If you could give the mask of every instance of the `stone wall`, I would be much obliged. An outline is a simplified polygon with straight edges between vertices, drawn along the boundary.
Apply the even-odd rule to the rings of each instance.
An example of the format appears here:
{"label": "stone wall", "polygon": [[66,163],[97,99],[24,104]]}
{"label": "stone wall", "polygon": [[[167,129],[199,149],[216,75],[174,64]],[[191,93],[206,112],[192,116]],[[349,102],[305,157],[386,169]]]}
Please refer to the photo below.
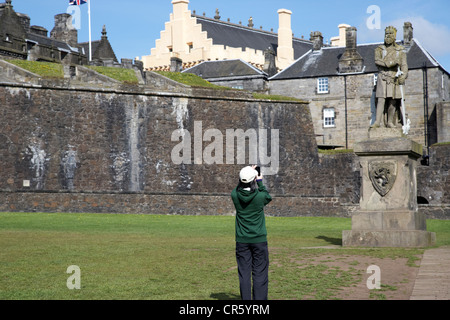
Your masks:
{"label": "stone wall", "polygon": [[[96,213],[129,214],[193,215],[233,215],[235,210],[229,194],[217,194],[211,193],[207,194],[185,193],[180,192],[174,193],[129,193],[121,192],[115,193],[44,192],[9,192],[1,191],[0,211],[19,212],[35,212]],[[283,217],[314,216],[349,217],[354,207],[350,206],[342,206],[338,198],[328,197],[309,197],[273,195],[273,200],[265,211],[266,215]]]}
{"label": "stone wall", "polygon": [[430,166],[419,166],[417,171],[418,181],[418,196],[421,203],[420,208],[422,210],[430,217],[441,219],[450,219],[450,178],[449,174],[450,168],[450,144],[444,144],[442,145],[435,145],[430,148]]}
{"label": "stone wall", "polygon": [[436,116],[438,125],[437,126],[437,130],[438,142],[441,143],[446,142],[450,142],[450,101],[446,101],[448,102],[441,102],[437,104],[436,109]]}
{"label": "stone wall", "polygon": [[254,77],[232,79],[228,80],[229,79],[208,79],[208,81],[216,85],[245,90],[253,92],[263,91],[267,89],[267,83],[263,76],[259,77],[260,78]]}
{"label": "stone wall", "polygon": [[[188,214],[230,214],[233,210],[228,196],[237,183],[239,170],[249,162],[248,144],[244,163],[239,163],[236,148],[231,149],[234,154],[230,161],[226,156],[227,146],[227,130],[253,130],[259,135],[266,131],[268,142],[262,143],[262,137],[258,137],[260,157],[264,155],[270,158],[278,146],[279,154],[278,166],[273,158],[267,166],[275,166],[275,174],[266,176],[265,182],[275,199],[268,213],[274,215],[348,215],[339,205],[341,192],[345,202],[355,202],[357,193],[353,183],[341,184],[342,175],[351,181],[357,174],[356,165],[352,165],[350,171],[343,168],[348,166],[347,159],[337,166],[342,168],[338,178],[333,172],[335,163],[319,158],[310,113],[306,104],[291,102],[274,102],[249,98],[248,94],[232,91],[194,89],[190,93],[156,92],[140,86],[121,88],[97,88],[77,87],[65,81],[65,87],[48,83],[39,85],[0,84],[0,114],[3,124],[0,128],[0,211],[42,211]],[[172,135],[182,129],[191,136],[191,157],[187,164],[174,164],[172,152],[180,144],[180,138],[172,139]],[[208,129],[215,129],[215,152],[211,152],[212,138],[204,136]],[[271,145],[275,130],[279,130],[279,144]],[[207,164],[207,153],[217,157],[215,163]],[[223,148],[223,157],[216,154]]]}

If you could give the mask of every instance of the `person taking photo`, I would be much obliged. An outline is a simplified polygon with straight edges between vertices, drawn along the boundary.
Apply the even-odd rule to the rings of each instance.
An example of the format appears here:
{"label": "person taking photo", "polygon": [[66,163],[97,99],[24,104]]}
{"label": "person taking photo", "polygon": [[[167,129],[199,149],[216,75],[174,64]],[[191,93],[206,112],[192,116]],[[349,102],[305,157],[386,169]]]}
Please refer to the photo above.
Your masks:
{"label": "person taking photo", "polygon": [[240,171],[239,182],[238,186],[232,191],[231,195],[236,211],[235,231],[236,243],[236,258],[237,262],[240,287],[240,292],[242,300],[268,300],[268,276],[269,260],[266,225],[265,220],[264,207],[269,204],[272,198],[263,183],[263,176],[257,170],[258,166],[247,166]]}

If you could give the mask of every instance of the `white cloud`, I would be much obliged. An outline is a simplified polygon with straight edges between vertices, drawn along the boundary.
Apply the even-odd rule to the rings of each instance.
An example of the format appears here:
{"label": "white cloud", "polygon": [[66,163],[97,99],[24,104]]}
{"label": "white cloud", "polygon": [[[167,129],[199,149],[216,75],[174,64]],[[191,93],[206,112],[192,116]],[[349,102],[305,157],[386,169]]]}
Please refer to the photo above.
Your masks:
{"label": "white cloud", "polygon": [[412,23],[414,30],[414,38],[418,39],[423,46],[431,53],[436,56],[442,56],[450,54],[450,30],[447,26],[433,23],[429,21],[422,17],[410,17],[410,18],[393,21],[392,24],[402,31],[398,33],[401,35],[403,34],[403,25],[406,20]]}
{"label": "white cloud", "polygon": [[358,37],[360,43],[369,42],[383,42],[384,38],[384,28],[392,25],[398,29],[397,39],[400,40],[403,38],[403,28],[404,22],[411,22],[414,29],[414,38],[418,40],[424,47],[428,51],[433,55],[437,57],[442,57],[450,54],[450,28],[444,25],[433,23],[420,16],[414,17],[407,17],[388,22],[382,22],[382,28],[377,30],[370,30],[364,25],[358,28],[359,32]]}

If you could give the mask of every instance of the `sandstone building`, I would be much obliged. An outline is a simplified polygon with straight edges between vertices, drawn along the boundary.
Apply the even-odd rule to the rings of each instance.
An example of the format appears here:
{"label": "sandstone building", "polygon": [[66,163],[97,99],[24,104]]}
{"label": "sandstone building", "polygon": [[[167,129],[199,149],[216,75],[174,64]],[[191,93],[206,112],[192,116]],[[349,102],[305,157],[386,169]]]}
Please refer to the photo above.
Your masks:
{"label": "sandstone building", "polygon": [[189,68],[204,61],[240,59],[262,70],[266,62],[265,57],[265,50],[271,50],[276,52],[276,65],[280,71],[288,66],[305,53],[312,47],[312,42],[294,37],[291,26],[291,11],[284,9],[278,10],[279,20],[278,34],[272,31],[265,31],[255,26],[251,17],[246,27],[241,22],[237,24],[221,20],[218,9],[214,18],[208,18],[204,15],[200,16],[188,9],[189,0],[172,0],[173,12],[170,16],[170,21],[165,24],[165,28],[161,33],[161,38],[156,41],[155,47],[151,51],[150,55],[141,57],[146,70],[170,70],[170,59],[174,57],[182,60],[184,69]]}

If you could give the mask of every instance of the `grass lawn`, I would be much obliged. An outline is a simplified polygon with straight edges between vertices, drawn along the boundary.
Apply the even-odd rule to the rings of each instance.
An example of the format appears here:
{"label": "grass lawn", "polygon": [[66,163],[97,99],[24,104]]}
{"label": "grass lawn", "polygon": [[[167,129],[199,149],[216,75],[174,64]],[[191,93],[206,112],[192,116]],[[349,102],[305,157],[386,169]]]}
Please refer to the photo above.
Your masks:
{"label": "grass lawn", "polygon": [[[234,216],[178,216],[144,215],[76,214],[21,213],[0,213],[0,299],[88,299],[125,299],[178,300],[239,299],[239,289],[234,251]],[[351,220],[342,218],[283,218],[267,217],[267,223],[271,255],[269,299],[332,299],[341,288],[352,286],[362,276],[351,268],[347,270],[330,267],[324,264],[300,266],[291,262],[300,257],[314,256],[327,251],[337,254],[351,254],[376,257],[407,258],[413,263],[424,250],[416,249],[313,249],[309,247],[337,245],[341,243],[342,230],[351,229]],[[428,221],[429,230],[437,233],[438,245],[450,245],[450,221]],[[81,272],[81,290],[69,290],[66,285],[69,275],[65,272],[70,265],[79,265]]]}
{"label": "grass lawn", "polygon": [[215,85],[194,74],[177,72],[161,71],[157,71],[155,72],[174,81],[187,85],[195,87],[200,87],[217,89],[224,90],[231,90],[231,88],[222,86]]}
{"label": "grass lawn", "polygon": [[9,62],[17,66],[39,75],[45,78],[63,78],[64,74],[62,65],[57,63],[43,62],[32,61],[20,60],[6,60]]}
{"label": "grass lawn", "polygon": [[132,84],[138,84],[138,79],[133,69],[128,69],[111,67],[95,66],[86,66],[89,68],[101,74],[111,78],[125,83]]}

